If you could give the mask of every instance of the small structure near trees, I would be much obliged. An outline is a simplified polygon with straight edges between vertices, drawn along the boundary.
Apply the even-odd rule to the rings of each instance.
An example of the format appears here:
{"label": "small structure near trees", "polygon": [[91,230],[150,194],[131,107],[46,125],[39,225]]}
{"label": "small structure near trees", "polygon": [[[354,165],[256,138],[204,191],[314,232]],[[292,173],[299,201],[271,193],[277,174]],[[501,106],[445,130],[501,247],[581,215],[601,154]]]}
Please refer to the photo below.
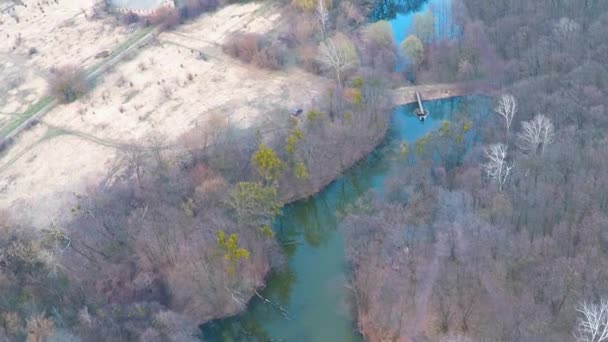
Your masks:
{"label": "small structure near trees", "polygon": [[416,95],[418,107],[414,112],[416,116],[421,120],[419,121],[424,121],[426,117],[427,117],[429,113],[427,109],[426,111],[423,106],[420,94],[417,90],[416,92]]}
{"label": "small structure near trees", "polygon": [[157,14],[161,11],[168,8],[175,8],[175,0],[107,0],[107,4],[116,12],[125,14],[129,13],[133,13],[140,16],[152,16]]}

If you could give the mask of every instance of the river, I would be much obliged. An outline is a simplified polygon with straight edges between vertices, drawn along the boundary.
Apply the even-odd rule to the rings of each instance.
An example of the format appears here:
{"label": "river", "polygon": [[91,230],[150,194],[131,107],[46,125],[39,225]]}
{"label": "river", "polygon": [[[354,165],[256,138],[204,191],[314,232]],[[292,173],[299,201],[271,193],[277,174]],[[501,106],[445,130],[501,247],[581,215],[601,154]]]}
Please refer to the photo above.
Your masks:
{"label": "river", "polygon": [[[247,310],[240,315],[206,324],[202,329],[206,341],[299,341],[340,342],[361,341],[363,337],[357,332],[355,316],[349,296],[350,290],[345,286],[348,274],[342,237],[337,228],[339,212],[349,204],[353,203],[360,195],[369,190],[382,192],[385,179],[393,167],[398,167],[399,148],[403,142],[412,143],[429,132],[438,129],[440,124],[465,105],[470,115],[478,115],[487,110],[487,100],[476,97],[463,97],[426,102],[425,106],[431,114],[423,124],[412,114],[415,108],[414,104],[397,107],[392,114],[390,129],[383,143],[371,154],[321,192],[309,199],[296,202],[285,207],[274,225],[277,239],[282,245],[288,260],[286,268],[272,274],[262,295],[285,309],[286,314],[256,297],[250,302]],[[397,14],[391,21],[397,43],[404,37],[411,26],[413,12]],[[435,3],[444,3],[448,0],[435,0],[421,3],[415,8],[423,12]]]}
{"label": "river", "polygon": [[262,295],[284,307],[287,311],[286,317],[274,307],[256,298],[252,300],[247,311],[238,316],[210,323],[202,327],[207,341],[343,341],[360,341],[361,337],[357,332],[353,313],[349,304],[349,290],[344,286],[348,272],[341,233],[337,230],[339,212],[357,199],[359,195],[369,190],[383,191],[385,177],[399,164],[399,148],[402,142],[412,143],[427,133],[439,128],[440,124],[465,106],[469,115],[478,117],[487,112],[489,104],[487,98],[473,97],[459,97],[426,102],[425,106],[431,114],[423,124],[411,114],[415,108],[414,104],[397,107],[392,114],[391,127],[383,144],[366,158],[321,192],[309,199],[297,202],[285,207],[275,226],[278,240],[284,244],[284,251],[289,260],[286,269],[271,276]]}

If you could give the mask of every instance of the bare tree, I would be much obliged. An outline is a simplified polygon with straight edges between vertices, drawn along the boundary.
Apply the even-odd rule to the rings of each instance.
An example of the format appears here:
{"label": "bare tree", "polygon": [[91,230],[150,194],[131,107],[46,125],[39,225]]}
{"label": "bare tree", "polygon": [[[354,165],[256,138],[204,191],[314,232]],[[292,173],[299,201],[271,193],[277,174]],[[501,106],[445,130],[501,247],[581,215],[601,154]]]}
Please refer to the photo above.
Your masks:
{"label": "bare tree", "polygon": [[608,301],[602,299],[599,304],[591,304],[584,302],[576,309],[581,315],[578,319],[576,330],[574,336],[577,342],[595,342],[608,341]]}
{"label": "bare tree", "polygon": [[142,148],[138,147],[137,145],[133,144],[134,145],[125,147],[122,151],[122,159],[124,165],[131,168],[134,172],[136,176],[138,185],[142,188],[142,178],[145,167],[144,166],[147,160],[148,152]]}
{"label": "bare tree", "polygon": [[518,133],[519,146],[525,153],[538,153],[543,154],[546,146],[553,142],[554,134],[554,127],[550,119],[540,113],[534,117],[531,121],[526,121],[522,122],[522,132]]}
{"label": "bare tree", "polygon": [[53,321],[47,318],[46,318],[44,314],[35,314],[27,319],[27,324],[26,328],[27,332],[27,341],[36,342],[40,342],[45,341],[47,337],[53,333],[54,327]]}
{"label": "bare tree", "polygon": [[436,35],[435,28],[436,26],[435,21],[435,17],[430,9],[423,13],[419,13],[414,15],[412,27],[413,33],[418,37],[425,43],[430,43],[434,41]]}
{"label": "bare tree", "polygon": [[569,18],[563,17],[554,25],[553,32],[559,40],[564,41],[569,39],[579,32],[581,28],[580,24],[574,20]]}
{"label": "bare tree", "polygon": [[503,144],[499,143],[497,144],[493,144],[485,149],[485,155],[488,160],[482,167],[487,177],[498,185],[499,192],[501,192],[503,187],[507,180],[513,167],[513,164],[507,162],[507,146]]}
{"label": "bare tree", "polygon": [[321,44],[319,49],[320,55],[318,58],[319,62],[327,69],[333,69],[336,75],[339,85],[342,86],[342,76],[343,72],[358,65],[359,59],[354,45],[348,37],[341,33],[338,33]]}
{"label": "bare tree", "polygon": [[322,36],[323,41],[325,41],[326,35],[325,36],[327,24],[329,20],[329,15],[324,0],[318,0],[317,5],[316,14],[320,24]]}
{"label": "bare tree", "polygon": [[517,109],[517,105],[516,100],[512,95],[508,94],[504,94],[499,98],[498,103],[495,108],[496,113],[503,117],[505,122],[507,138],[508,139],[510,127],[515,113]]}

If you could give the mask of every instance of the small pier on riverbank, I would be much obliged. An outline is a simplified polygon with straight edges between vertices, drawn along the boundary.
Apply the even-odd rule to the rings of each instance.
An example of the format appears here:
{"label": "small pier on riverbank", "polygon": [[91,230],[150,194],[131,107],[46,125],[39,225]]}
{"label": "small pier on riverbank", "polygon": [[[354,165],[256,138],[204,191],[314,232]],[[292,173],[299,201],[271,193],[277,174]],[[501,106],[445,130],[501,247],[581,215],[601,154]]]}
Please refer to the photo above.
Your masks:
{"label": "small pier on riverbank", "polygon": [[418,106],[414,113],[420,120],[420,121],[424,121],[428,115],[429,114],[428,110],[425,110],[423,106],[420,94],[417,90],[415,93]]}

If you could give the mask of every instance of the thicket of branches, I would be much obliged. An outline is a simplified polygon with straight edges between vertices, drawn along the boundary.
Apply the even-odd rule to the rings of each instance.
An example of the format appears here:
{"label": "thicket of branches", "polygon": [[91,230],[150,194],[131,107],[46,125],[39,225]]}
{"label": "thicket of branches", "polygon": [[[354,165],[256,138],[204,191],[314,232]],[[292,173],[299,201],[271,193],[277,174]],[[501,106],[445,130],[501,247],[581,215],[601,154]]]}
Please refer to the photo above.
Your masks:
{"label": "thicket of branches", "polygon": [[508,95],[498,97],[484,120],[476,122],[464,136],[476,136],[475,144],[467,150],[459,148],[458,139],[467,120],[475,121],[466,107],[443,128],[408,147],[410,158],[397,168],[387,184],[388,192],[384,198],[369,198],[353,208],[343,223],[357,296],[360,327],[372,340],[406,338],[424,335],[435,340],[451,340],[455,335],[462,339],[499,341],[564,340],[599,341],[608,322],[604,304],[608,295],[606,266],[608,262],[606,231],[608,220],[608,172],[606,144],[608,73],[605,63],[608,4],[600,1],[491,1],[463,0],[467,14],[461,45],[466,45],[471,37],[483,37],[477,64],[486,67],[483,76],[498,83]]}
{"label": "thicket of branches", "polygon": [[237,313],[245,308],[249,299],[272,267],[280,267],[282,258],[278,251],[271,227],[282,203],[311,195],[318,191],[371,150],[382,138],[387,127],[391,104],[385,95],[386,85],[382,77],[369,69],[351,70],[359,75],[343,85],[329,88],[313,107],[297,117],[288,115],[288,109],[280,109],[280,119],[275,115],[255,129],[239,130],[219,116],[206,121],[180,138],[178,152],[165,147],[161,138],[151,138],[124,146],[105,180],[99,184],[92,184],[87,193],[79,194],[77,204],[65,210],[69,219],[41,230],[13,227],[8,217],[1,224],[7,231],[0,240],[3,260],[0,309],[7,314],[0,318],[2,333],[10,339],[24,338],[34,333],[43,338],[102,340],[185,340],[197,338],[196,324]]}
{"label": "thicket of branches", "polygon": [[74,101],[88,90],[89,86],[86,75],[86,73],[82,68],[71,65],[67,65],[51,70],[51,73],[49,81],[50,91],[60,102],[69,103]]}
{"label": "thicket of branches", "polygon": [[[139,144],[148,146],[127,148],[122,152],[107,180],[79,196],[78,204],[68,210],[71,218],[68,223],[39,230],[11,226],[9,217],[3,217],[1,246],[2,268],[1,288],[2,334],[11,340],[34,334],[43,334],[40,340],[50,336],[77,336],[85,340],[197,340],[199,323],[233,314],[243,309],[255,289],[263,285],[263,278],[273,265],[278,266],[280,261],[272,235],[241,215],[233,201],[236,187],[204,162],[210,153],[226,154],[226,149],[220,152],[221,140],[214,151],[203,149],[189,152],[191,158],[167,153],[156,141],[146,141]],[[260,209],[256,216],[267,225],[277,211],[263,213]],[[31,332],[30,321],[36,319],[46,328],[43,332]],[[267,198],[267,206],[276,202],[276,195]],[[241,159],[233,162],[247,163]],[[248,168],[242,172],[247,177]]]}

